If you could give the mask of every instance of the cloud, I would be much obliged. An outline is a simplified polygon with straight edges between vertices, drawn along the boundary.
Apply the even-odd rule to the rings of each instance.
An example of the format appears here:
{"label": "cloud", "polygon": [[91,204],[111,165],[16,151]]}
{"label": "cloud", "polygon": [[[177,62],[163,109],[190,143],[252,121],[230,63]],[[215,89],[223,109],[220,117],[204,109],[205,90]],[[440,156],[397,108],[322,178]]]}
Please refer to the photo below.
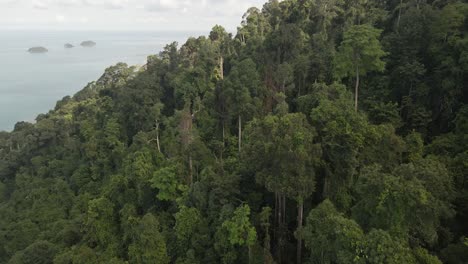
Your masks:
{"label": "cloud", "polygon": [[61,23],[65,21],[66,19],[64,15],[56,15],[55,18],[57,22]]}
{"label": "cloud", "polygon": [[53,2],[56,6],[61,7],[66,7],[64,8],[71,7],[76,7],[81,5],[82,3],[83,5],[83,0],[57,0]]}
{"label": "cloud", "polygon": [[193,15],[206,16],[221,18],[225,16],[234,17],[240,17],[250,6],[262,4],[265,0],[151,0],[141,1],[145,10],[149,12],[167,12],[171,11],[173,12],[188,13]]}
{"label": "cloud", "polygon": [[16,6],[21,3],[21,0],[0,0],[0,7],[12,7]]}
{"label": "cloud", "polygon": [[180,1],[176,0],[152,0],[144,4],[145,10],[151,12],[155,12],[172,11],[181,8],[182,4]]}
{"label": "cloud", "polygon": [[212,15],[217,13],[230,16],[237,15],[245,9],[254,4],[262,3],[267,0],[130,0],[46,0],[0,0],[0,7],[24,4],[39,10],[46,10],[56,8],[68,9],[77,8],[97,8],[107,10],[134,9],[143,9],[149,12],[165,12],[174,11],[184,13],[188,13],[192,12],[201,15]]}
{"label": "cloud", "polygon": [[117,10],[124,9],[124,5],[118,3],[110,2],[106,2],[103,4],[103,8],[109,10]]}
{"label": "cloud", "polygon": [[124,9],[129,4],[129,0],[77,0],[81,2],[81,5],[88,7],[96,8],[100,8],[110,10],[117,10]]}
{"label": "cloud", "polygon": [[34,9],[45,10],[47,10],[49,8],[49,4],[46,2],[38,0],[34,0],[32,4]]}
{"label": "cloud", "polygon": [[[18,23],[25,28],[56,28],[109,29],[136,29],[141,30],[145,29],[156,30],[208,30],[215,24],[219,24],[229,29],[235,30],[240,22],[243,14],[251,6],[261,7],[266,0],[0,0],[0,22],[0,28],[11,28]],[[14,22],[14,17],[28,17],[28,20],[20,23]],[[56,14],[64,17],[59,19]],[[3,10],[9,10],[2,13]]]}
{"label": "cloud", "polygon": [[[22,1],[30,4],[33,8],[42,10],[46,10],[52,8],[62,8],[67,9],[83,7],[93,8],[110,9],[123,9],[129,4],[130,0],[17,0]],[[4,3],[8,4],[13,4],[13,0],[0,0],[0,6],[5,4]]]}

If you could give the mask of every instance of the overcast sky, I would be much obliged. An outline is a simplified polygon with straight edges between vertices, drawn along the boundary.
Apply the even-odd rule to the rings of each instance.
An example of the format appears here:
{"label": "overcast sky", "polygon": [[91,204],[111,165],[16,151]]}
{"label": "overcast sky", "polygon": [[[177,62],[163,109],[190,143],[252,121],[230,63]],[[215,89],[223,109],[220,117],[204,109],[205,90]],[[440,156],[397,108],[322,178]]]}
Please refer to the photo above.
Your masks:
{"label": "overcast sky", "polygon": [[240,23],[243,13],[251,6],[261,7],[266,0],[0,0],[0,29],[31,29],[74,30],[187,30],[206,31],[216,24],[220,24],[230,30],[235,30]]}

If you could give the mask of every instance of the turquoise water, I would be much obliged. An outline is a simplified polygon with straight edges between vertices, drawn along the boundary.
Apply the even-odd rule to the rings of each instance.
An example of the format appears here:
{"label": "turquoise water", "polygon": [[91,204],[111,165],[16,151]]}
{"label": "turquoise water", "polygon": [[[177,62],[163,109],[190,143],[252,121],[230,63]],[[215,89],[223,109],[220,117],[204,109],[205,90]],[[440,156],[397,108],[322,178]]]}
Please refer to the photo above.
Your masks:
{"label": "turquoise water", "polygon": [[[67,95],[73,95],[88,83],[97,79],[104,72],[105,68],[118,62],[125,62],[132,65],[144,65],[148,55],[157,54],[167,44],[173,41],[183,43],[190,36],[197,36],[201,33],[189,32],[70,32],[52,31],[48,32],[8,31],[0,32],[0,130],[11,130],[17,121],[33,121],[38,114],[47,112],[55,106],[56,101]],[[50,52],[43,54],[31,54],[26,51],[33,46],[45,46]],[[92,48],[84,48],[78,45],[84,40],[93,40],[98,44]],[[76,48],[70,49],[64,48],[65,43],[72,43]]]}

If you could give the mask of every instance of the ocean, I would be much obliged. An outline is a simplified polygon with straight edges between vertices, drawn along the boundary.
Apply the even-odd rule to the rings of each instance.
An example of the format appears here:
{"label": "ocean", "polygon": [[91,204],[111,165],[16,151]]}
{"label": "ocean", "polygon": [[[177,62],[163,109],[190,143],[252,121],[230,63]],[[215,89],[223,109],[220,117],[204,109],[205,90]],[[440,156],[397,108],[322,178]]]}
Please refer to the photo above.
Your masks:
{"label": "ocean", "polygon": [[[130,65],[144,65],[148,55],[158,54],[166,44],[176,41],[182,45],[189,36],[201,36],[202,32],[105,32],[93,31],[89,32],[73,31],[0,31],[0,130],[11,131],[18,120],[33,122],[38,114],[45,113],[54,108],[56,102],[65,96],[74,94],[90,82],[98,79],[106,68],[119,62],[124,62]],[[42,54],[33,54],[26,52],[30,47],[42,46],[47,48],[50,52]],[[79,45],[82,41],[91,40],[97,43],[96,47],[84,48]],[[66,43],[72,44],[76,47],[70,49],[63,48]]]}

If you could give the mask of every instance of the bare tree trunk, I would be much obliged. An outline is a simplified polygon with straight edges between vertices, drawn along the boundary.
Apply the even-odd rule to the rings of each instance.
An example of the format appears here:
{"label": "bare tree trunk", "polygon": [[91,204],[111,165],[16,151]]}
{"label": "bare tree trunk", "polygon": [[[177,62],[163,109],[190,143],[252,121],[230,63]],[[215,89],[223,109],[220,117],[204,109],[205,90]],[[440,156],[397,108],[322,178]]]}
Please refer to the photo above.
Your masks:
{"label": "bare tree trunk", "polygon": [[[278,216],[278,194],[279,193],[275,192],[275,206],[274,223],[274,229],[275,227],[274,231],[275,231],[277,226],[278,226],[278,220],[277,222]],[[276,234],[276,232],[273,233]]]}
{"label": "bare tree trunk", "polygon": [[298,93],[298,97],[302,96],[301,95],[301,91],[302,87],[306,86],[305,85],[305,81],[306,77],[305,74],[302,78],[302,81],[300,87],[299,85]]}
{"label": "bare tree trunk", "polygon": [[297,97],[300,97],[301,95],[301,88],[303,84],[302,82],[300,86],[299,84],[298,90],[298,94]]}
{"label": "bare tree trunk", "polygon": [[222,80],[224,80],[224,57],[221,56],[219,60],[220,74],[221,81]]}
{"label": "bare tree trunk", "polygon": [[359,84],[360,80],[359,71],[359,66],[356,66],[356,78],[355,95],[355,110],[357,113],[358,109],[358,100],[359,94],[358,96],[359,90]]}
{"label": "bare tree trunk", "polygon": [[329,189],[328,176],[329,175],[325,174],[323,186],[322,198],[326,198],[328,196],[329,192],[328,187]]}
{"label": "bare tree trunk", "polygon": [[402,1],[404,0],[400,0],[400,4],[399,9],[397,23],[397,33],[399,28],[401,18],[402,8]]}
{"label": "bare tree trunk", "polygon": [[281,61],[281,46],[278,46],[277,51],[277,63],[279,64],[283,63]]}
{"label": "bare tree trunk", "polygon": [[[303,218],[303,203],[301,200],[298,205],[298,225],[297,229],[300,231],[298,232],[302,232]],[[297,239],[297,264],[301,264],[302,262],[302,241],[301,234],[299,234],[299,236]]]}
{"label": "bare tree trunk", "polygon": [[278,194],[278,227],[281,226],[282,222],[282,205],[281,196],[282,198],[281,194]]}
{"label": "bare tree trunk", "polygon": [[282,264],[282,230],[283,226],[282,221],[283,217],[282,216],[282,194],[279,194],[278,197],[278,216],[277,243],[277,257],[278,263]]}
{"label": "bare tree trunk", "polygon": [[224,145],[225,143],[225,136],[226,138],[225,131],[225,121],[223,116],[222,127],[222,135],[223,143],[223,147],[226,145]]}
{"label": "bare tree trunk", "polygon": [[264,253],[264,264],[270,264],[271,260],[270,254],[271,256],[270,248],[271,250],[270,241],[270,236],[268,226],[265,231],[264,246],[263,255]]}
{"label": "bare tree trunk", "polygon": [[189,154],[189,176],[190,186],[194,185],[193,184],[193,165],[192,156],[193,155]]}
{"label": "bare tree trunk", "polygon": [[159,128],[160,126],[159,121],[157,121],[156,128],[156,137],[157,147],[160,154],[161,152],[159,133]]}
{"label": "bare tree trunk", "polygon": [[242,124],[241,115],[239,115],[238,118],[238,123],[239,121],[238,128],[238,145],[239,153],[241,152],[242,142]]}
{"label": "bare tree trunk", "polygon": [[282,207],[283,211],[283,218],[282,222],[283,224],[286,223],[286,211],[285,213],[286,209],[286,196],[284,195],[282,195],[283,203]]}

